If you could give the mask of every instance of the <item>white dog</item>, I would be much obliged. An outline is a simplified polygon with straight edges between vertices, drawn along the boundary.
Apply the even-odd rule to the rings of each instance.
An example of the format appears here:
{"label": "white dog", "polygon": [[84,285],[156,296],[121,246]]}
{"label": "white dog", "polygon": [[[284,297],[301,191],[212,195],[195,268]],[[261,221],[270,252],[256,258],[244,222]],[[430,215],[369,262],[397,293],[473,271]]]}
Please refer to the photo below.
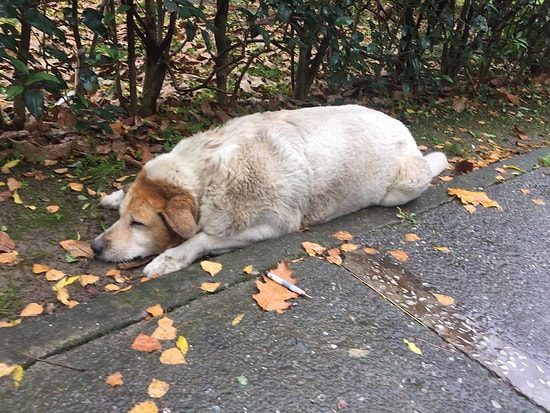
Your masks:
{"label": "white dog", "polygon": [[410,133],[402,123],[380,112],[355,105],[334,107],[321,107],[260,113],[233,119],[222,127],[201,133],[183,140],[169,153],[158,156],[145,165],[126,194],[118,191],[101,200],[103,206],[120,208],[120,219],[105,232],[93,240],[92,247],[98,257],[108,261],[122,262],[159,254],[143,270],[148,277],[181,269],[208,253],[218,253],[297,231],[302,227],[326,221],[372,205],[393,206],[403,204],[419,196],[429,186],[430,180],[448,166],[445,155],[435,152],[423,157]]}

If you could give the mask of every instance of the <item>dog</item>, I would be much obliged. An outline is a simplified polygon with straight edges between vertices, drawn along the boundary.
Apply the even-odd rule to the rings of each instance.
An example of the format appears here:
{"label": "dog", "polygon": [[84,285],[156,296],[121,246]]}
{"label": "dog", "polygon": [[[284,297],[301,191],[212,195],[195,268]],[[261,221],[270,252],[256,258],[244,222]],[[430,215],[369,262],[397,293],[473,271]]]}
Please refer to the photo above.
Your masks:
{"label": "dog", "polygon": [[381,112],[356,105],[345,105],[258,113],[232,119],[222,126],[182,140],[168,153],[160,155],[146,163],[127,192],[117,191],[101,200],[102,207],[119,208],[120,218],[105,232],[94,239],[91,245],[97,257],[105,261],[124,262],[157,255],[142,271],[149,277],[181,270],[206,254],[218,254],[293,232],[373,205],[394,206],[409,202],[423,193],[433,178],[448,166],[444,153],[436,152],[423,156],[407,128],[399,121]]}

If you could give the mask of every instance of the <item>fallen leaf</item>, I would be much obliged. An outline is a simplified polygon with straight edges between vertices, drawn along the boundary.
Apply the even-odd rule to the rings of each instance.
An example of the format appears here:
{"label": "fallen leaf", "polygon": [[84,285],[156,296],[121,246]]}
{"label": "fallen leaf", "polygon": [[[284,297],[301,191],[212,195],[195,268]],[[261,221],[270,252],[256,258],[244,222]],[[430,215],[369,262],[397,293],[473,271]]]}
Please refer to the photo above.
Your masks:
{"label": "fallen leaf", "polygon": [[0,363],[0,377],[12,375],[14,386],[17,389],[22,381],[24,373],[24,368],[20,365],[8,365],[4,363]]}
{"label": "fallen leaf", "polygon": [[419,241],[420,239],[417,234],[411,233],[406,233],[405,236],[405,240],[406,242],[410,242]]}
{"label": "fallen leaf", "polygon": [[208,273],[212,276],[214,276],[222,270],[222,264],[213,261],[205,260],[200,262],[200,265],[203,270]]}
{"label": "fallen leaf", "polygon": [[146,309],[146,312],[150,314],[153,318],[154,317],[160,316],[164,314],[164,311],[161,305],[160,304],[156,304],[156,305],[150,307]]}
{"label": "fallen leaf", "polygon": [[242,375],[241,375],[236,378],[238,382],[242,385],[246,385],[248,384],[248,380],[246,376]]}
{"label": "fallen leaf", "polygon": [[528,140],[528,134],[525,132],[519,129],[520,128],[516,125],[514,128],[514,130],[517,134],[520,139],[523,140]]}
{"label": "fallen leaf", "polygon": [[545,201],[542,199],[532,199],[532,202],[538,205],[545,205]]}
{"label": "fallen leaf", "polygon": [[3,231],[0,231],[0,252],[11,252],[15,249],[16,245],[15,243],[7,233]]}
{"label": "fallen leaf", "polygon": [[50,270],[46,271],[45,276],[46,280],[51,281],[58,281],[67,275],[63,272],[59,270],[55,269],[48,269]]}
{"label": "fallen leaf", "polygon": [[12,195],[14,203],[19,205],[23,204],[23,202],[20,196],[17,191],[13,191]]}
{"label": "fallen leaf", "polygon": [[462,160],[456,164],[452,172],[456,175],[464,174],[472,171],[474,167],[474,163],[468,160]]}
{"label": "fallen leaf", "polygon": [[184,356],[187,354],[189,346],[187,341],[185,337],[180,335],[178,338],[178,340],[176,342],[176,347],[181,351]]}
{"label": "fallen leaf", "polygon": [[43,313],[44,309],[42,305],[35,303],[30,303],[21,311],[20,316],[23,317],[27,317],[39,315]]}
{"label": "fallen leaf", "polygon": [[466,210],[471,214],[475,213],[477,211],[476,207],[470,204],[465,204],[467,205],[463,205]]}
{"label": "fallen leaf", "polygon": [[452,101],[451,108],[456,112],[460,113],[464,111],[468,106],[468,99],[465,97],[456,97],[452,99]]}
{"label": "fallen leaf", "polygon": [[123,380],[122,373],[121,374],[120,370],[109,375],[105,380],[106,384],[111,385],[109,386],[115,387],[123,384]]}
{"label": "fallen leaf", "polygon": [[217,289],[221,284],[220,282],[203,282],[200,288],[204,291],[211,293],[215,292]]}
{"label": "fallen leaf", "polygon": [[106,276],[114,278],[115,282],[121,284],[125,282],[125,279],[122,277],[121,272],[119,269],[111,268],[113,269],[109,269],[106,273]]}
{"label": "fallen leaf", "polygon": [[454,303],[455,302],[453,297],[446,295],[435,293],[433,293],[434,296],[438,301],[440,303],[443,305],[453,305]]}
{"label": "fallen leaf", "polygon": [[253,265],[249,264],[251,265],[247,265],[243,270],[243,273],[249,275],[247,274],[251,274],[253,270]]}
{"label": "fallen leaf", "polygon": [[162,345],[158,339],[148,336],[142,333],[140,333],[135,339],[131,346],[132,349],[140,351],[151,352],[162,349]]}
{"label": "fallen leaf", "polygon": [[0,320],[0,328],[7,328],[15,326],[20,324],[22,320],[21,318],[17,318],[17,319],[9,321],[7,320]]}
{"label": "fallen leaf", "polygon": [[350,243],[345,243],[340,246],[341,251],[348,252],[353,251],[359,248],[359,245]]}
{"label": "fallen leaf", "polygon": [[69,239],[69,240],[60,241],[59,243],[61,247],[67,251],[72,258],[86,258],[93,259],[94,255],[89,242]]}
{"label": "fallen leaf", "polygon": [[234,326],[238,325],[242,320],[244,318],[245,314],[241,313],[242,314],[239,314],[232,320],[231,325]]}
{"label": "fallen leaf", "polygon": [[326,249],[326,248],[316,243],[306,241],[301,244],[304,249],[309,256],[314,256],[318,255],[323,254]]}
{"label": "fallen leaf", "polygon": [[442,252],[449,252],[450,250],[450,248],[446,246],[433,246],[434,250],[436,250]]}
{"label": "fallen leaf", "polygon": [[490,199],[485,192],[477,191],[471,191],[455,188],[448,188],[448,194],[452,196],[457,196],[461,201],[464,204],[481,205],[487,208],[491,207],[495,207],[501,211],[504,211],[497,202]]}
{"label": "fallen leaf", "polygon": [[20,260],[19,260],[17,251],[12,251],[10,252],[0,253],[0,264],[4,264],[13,265],[17,264]]}
{"label": "fallen leaf", "polygon": [[59,211],[60,207],[57,205],[50,205],[46,207],[47,212],[51,214],[53,214]]}
{"label": "fallen leaf", "polygon": [[12,192],[22,188],[22,183],[14,178],[11,177],[7,179],[7,184],[9,191],[11,191]]}
{"label": "fallen leaf", "polygon": [[116,292],[120,290],[121,288],[120,286],[116,284],[111,283],[104,286],[104,291],[112,292]]}
{"label": "fallen leaf", "polygon": [[165,316],[157,321],[158,326],[155,330],[150,336],[159,340],[171,340],[176,338],[177,333],[177,329],[173,325],[173,320]]}
{"label": "fallen leaf", "polygon": [[406,339],[403,339],[403,341],[408,347],[411,351],[419,355],[422,355],[422,352],[420,348],[414,343]]}
{"label": "fallen leaf", "polygon": [[161,363],[170,365],[179,364],[186,364],[186,361],[181,351],[178,348],[174,347],[166,350],[161,353],[160,360]]}
{"label": "fallen leaf", "polygon": [[14,160],[6,162],[2,167],[1,169],[2,173],[6,174],[10,173],[10,170],[16,166],[20,161],[22,159],[14,159]]}
{"label": "fallen leaf", "polygon": [[331,236],[342,241],[350,241],[354,238],[353,237],[348,231],[339,231],[334,234]]}
{"label": "fallen leaf", "polygon": [[80,192],[82,191],[84,187],[82,183],[72,182],[68,184],[70,185],[69,186],[73,191]]}
{"label": "fallen leaf", "polygon": [[390,253],[393,257],[399,261],[404,262],[408,260],[409,258],[408,254],[404,251],[400,250],[389,250],[388,253]]}
{"label": "fallen leaf", "polygon": [[79,304],[79,302],[74,300],[70,300],[68,290],[65,288],[61,288],[57,290],[57,299],[62,303],[70,308],[72,308]]}
{"label": "fallen leaf", "polygon": [[378,254],[379,252],[378,250],[372,247],[364,247],[363,249],[366,253],[371,255]]}
{"label": "fallen leaf", "polygon": [[73,283],[78,280],[81,276],[72,276],[70,277],[65,277],[58,281],[52,288],[53,291],[58,291],[58,290],[67,286]]}
{"label": "fallen leaf", "polygon": [[[262,277],[256,279],[256,285],[259,291],[258,293],[252,295],[253,298],[264,311],[275,311],[282,313],[292,305],[287,300],[298,297],[298,294],[293,292],[263,275]],[[296,284],[297,280],[292,276],[293,271],[289,269],[286,260],[283,259],[280,263],[279,261],[277,268],[270,271],[292,284]]]}
{"label": "fallen leaf", "polygon": [[35,274],[40,274],[48,271],[49,269],[50,271],[50,267],[47,265],[42,264],[34,263],[32,268],[32,272]]}
{"label": "fallen leaf", "polygon": [[342,265],[342,259],[340,255],[340,251],[339,248],[332,248],[327,251],[327,255],[326,259],[327,261],[337,265]]}
{"label": "fallen leaf", "polygon": [[79,276],[79,281],[82,287],[86,287],[88,285],[96,283],[98,280],[99,282],[99,277],[91,274],[84,274]]}
{"label": "fallen leaf", "polygon": [[524,189],[520,189],[520,191],[524,194],[530,194],[530,190],[528,189],[522,188]]}
{"label": "fallen leaf", "polygon": [[154,401],[147,401],[141,402],[132,407],[133,408],[127,412],[129,413],[158,413],[159,411],[157,406]]}
{"label": "fallen leaf", "polygon": [[58,174],[64,174],[68,172],[68,168],[64,167],[65,168],[60,168],[54,169],[54,172]]}
{"label": "fallen leaf", "polygon": [[148,393],[149,397],[156,398],[162,398],[168,391],[170,387],[170,385],[166,382],[153,378],[151,382],[148,386]]}

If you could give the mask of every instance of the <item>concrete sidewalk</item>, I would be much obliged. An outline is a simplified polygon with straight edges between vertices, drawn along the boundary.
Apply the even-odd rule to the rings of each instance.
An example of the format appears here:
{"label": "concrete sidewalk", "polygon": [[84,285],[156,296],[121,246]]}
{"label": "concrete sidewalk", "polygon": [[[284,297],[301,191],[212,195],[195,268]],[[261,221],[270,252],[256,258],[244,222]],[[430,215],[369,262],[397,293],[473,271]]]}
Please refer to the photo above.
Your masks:
{"label": "concrete sidewalk", "polygon": [[[533,412],[550,411],[550,302],[548,295],[550,276],[550,168],[533,168],[548,149],[542,149],[452,180],[448,186],[470,190],[482,187],[504,210],[479,208],[475,214],[469,214],[458,201],[449,199],[445,185],[436,187],[408,206],[417,223],[397,221],[394,208],[371,208],[318,227],[215,258],[224,268],[214,279],[223,283],[224,289],[208,296],[196,287],[212,278],[196,265],[135,287],[127,293],[100,297],[59,314],[24,321],[20,326],[0,330],[0,363],[23,364],[26,369],[20,388],[14,391],[11,378],[0,378],[1,412],[126,412],[140,402],[153,401],[161,412]],[[253,277],[242,274],[242,269],[251,263],[259,272],[274,267],[284,256],[288,261],[303,258],[291,264],[300,285],[313,299],[297,298],[285,314],[263,313],[250,296],[257,291]],[[159,318],[146,320],[145,308],[160,303],[190,346],[184,365],[166,365],[159,362],[159,352],[145,353],[129,348],[139,333],[152,334]],[[307,240],[331,247],[339,243],[330,234],[345,229],[355,236],[353,243],[376,248],[380,254],[347,253],[342,268],[317,257],[306,257],[300,243]],[[170,383],[170,389],[162,399],[151,399],[146,389],[153,378]],[[510,168],[505,182],[496,184],[496,167],[510,164],[526,172],[515,176]],[[105,383],[106,376],[120,370],[125,384],[113,388]],[[432,292],[454,297],[456,304],[449,307],[439,304]],[[409,259],[401,263],[390,257],[388,250],[406,251]],[[404,340],[414,343],[422,349],[422,356],[410,350]],[[25,358],[24,353],[64,366],[58,366]],[[419,241],[404,242],[405,233],[417,234]],[[233,327],[231,321],[240,313],[244,319]],[[545,205],[535,204],[532,199],[544,199]],[[164,349],[175,345],[173,340],[164,343]]]}

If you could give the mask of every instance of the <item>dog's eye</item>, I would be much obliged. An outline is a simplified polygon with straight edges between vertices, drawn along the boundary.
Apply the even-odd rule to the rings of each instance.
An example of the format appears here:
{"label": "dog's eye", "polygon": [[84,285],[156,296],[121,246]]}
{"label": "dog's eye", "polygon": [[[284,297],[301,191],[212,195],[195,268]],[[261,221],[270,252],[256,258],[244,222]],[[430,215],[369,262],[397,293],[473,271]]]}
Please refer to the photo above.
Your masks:
{"label": "dog's eye", "polygon": [[136,220],[132,220],[130,223],[131,226],[140,227],[138,226],[143,226],[145,225],[141,222]]}

